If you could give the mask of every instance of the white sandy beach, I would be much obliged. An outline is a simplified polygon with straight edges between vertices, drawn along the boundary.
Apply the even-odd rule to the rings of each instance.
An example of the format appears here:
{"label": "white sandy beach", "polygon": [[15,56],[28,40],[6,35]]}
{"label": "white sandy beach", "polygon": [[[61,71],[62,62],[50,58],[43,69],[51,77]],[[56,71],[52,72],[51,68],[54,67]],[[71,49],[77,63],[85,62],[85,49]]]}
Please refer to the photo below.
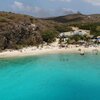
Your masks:
{"label": "white sandy beach", "polygon": [[0,58],[13,57],[18,57],[27,56],[31,56],[45,54],[49,54],[64,53],[79,53],[80,55],[80,52],[85,52],[83,53],[88,52],[93,53],[93,51],[98,50],[96,51],[100,52],[100,46],[95,47],[91,46],[93,47],[87,47],[87,48],[83,46],[80,46],[76,47],[76,45],[69,45],[68,47],[64,48],[58,48],[60,47],[55,45],[53,46],[44,46],[43,48],[29,47],[18,50],[7,50],[0,53]]}

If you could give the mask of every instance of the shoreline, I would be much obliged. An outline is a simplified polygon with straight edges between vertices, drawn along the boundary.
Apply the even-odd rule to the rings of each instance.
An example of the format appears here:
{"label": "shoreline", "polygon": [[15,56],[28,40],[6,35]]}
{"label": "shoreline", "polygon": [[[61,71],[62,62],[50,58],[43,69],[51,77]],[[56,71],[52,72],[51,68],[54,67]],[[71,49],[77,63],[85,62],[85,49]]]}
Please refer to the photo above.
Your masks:
{"label": "shoreline", "polygon": [[30,47],[25,48],[18,50],[10,50],[4,51],[0,53],[0,58],[4,58],[15,57],[19,57],[30,56],[34,56],[46,54],[56,54],[59,53],[57,54],[62,53],[76,53],[80,54],[81,52],[88,53],[95,53],[94,50],[97,50],[97,52],[100,52],[100,46],[95,47],[91,46],[93,47],[87,47],[87,48],[83,46],[76,47],[76,45],[71,45],[68,47],[64,48],[60,48],[57,46],[46,46],[42,48]]}

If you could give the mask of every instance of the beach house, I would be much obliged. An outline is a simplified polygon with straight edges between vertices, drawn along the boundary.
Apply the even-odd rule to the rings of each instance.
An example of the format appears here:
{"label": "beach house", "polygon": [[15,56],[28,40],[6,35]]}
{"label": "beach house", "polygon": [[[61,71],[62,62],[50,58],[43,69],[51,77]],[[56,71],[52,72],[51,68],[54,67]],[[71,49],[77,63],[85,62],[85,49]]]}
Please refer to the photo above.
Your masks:
{"label": "beach house", "polygon": [[85,30],[79,29],[80,30],[75,30],[73,33],[73,35],[83,35],[81,36],[88,35],[86,36],[90,35],[90,31],[89,30]]}
{"label": "beach house", "polygon": [[88,30],[86,30],[79,29],[72,31],[68,32],[64,32],[60,33],[59,37],[62,38],[67,38],[74,35],[80,35],[84,36],[85,35],[89,36],[90,35],[90,31]]}
{"label": "beach house", "polygon": [[70,32],[64,32],[60,33],[59,37],[62,38],[68,38],[70,36],[74,35],[72,31]]}

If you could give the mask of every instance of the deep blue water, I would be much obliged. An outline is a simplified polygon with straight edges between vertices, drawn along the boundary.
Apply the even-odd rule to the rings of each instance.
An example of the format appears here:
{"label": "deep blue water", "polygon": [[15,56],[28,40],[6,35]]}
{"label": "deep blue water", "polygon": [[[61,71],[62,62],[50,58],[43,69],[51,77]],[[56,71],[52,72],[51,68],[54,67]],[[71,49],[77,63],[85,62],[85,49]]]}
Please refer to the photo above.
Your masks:
{"label": "deep blue water", "polygon": [[87,54],[84,56],[82,56],[78,54],[56,54],[54,55],[46,55],[31,57],[16,58],[0,59],[0,100],[100,100],[100,55],[88,54]]}

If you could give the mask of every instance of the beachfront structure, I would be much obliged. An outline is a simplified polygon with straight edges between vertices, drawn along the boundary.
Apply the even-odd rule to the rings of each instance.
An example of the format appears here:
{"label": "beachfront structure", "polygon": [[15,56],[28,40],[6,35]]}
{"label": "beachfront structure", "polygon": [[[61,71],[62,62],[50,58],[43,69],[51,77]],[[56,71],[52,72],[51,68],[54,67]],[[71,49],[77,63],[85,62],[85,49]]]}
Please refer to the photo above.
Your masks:
{"label": "beachfront structure", "polygon": [[75,35],[83,35],[81,36],[85,35],[89,36],[90,35],[90,31],[88,30],[83,30],[80,29],[72,31],[68,32],[65,32],[61,33],[59,37],[66,37],[64,38],[69,37]]}
{"label": "beachfront structure", "polygon": [[97,42],[100,43],[100,37],[99,35],[96,39]]}
{"label": "beachfront structure", "polygon": [[77,30],[73,32],[73,35],[90,35],[90,31],[88,30]]}
{"label": "beachfront structure", "polygon": [[91,41],[93,42],[100,43],[100,36],[95,37],[97,38],[92,38]]}
{"label": "beachfront structure", "polygon": [[90,30],[86,30],[80,29],[77,27],[72,27],[73,33],[73,35],[85,35],[90,36]]}
{"label": "beachfront structure", "polygon": [[73,32],[62,32],[64,33],[60,33],[59,37],[63,37],[66,38],[73,35]]}

